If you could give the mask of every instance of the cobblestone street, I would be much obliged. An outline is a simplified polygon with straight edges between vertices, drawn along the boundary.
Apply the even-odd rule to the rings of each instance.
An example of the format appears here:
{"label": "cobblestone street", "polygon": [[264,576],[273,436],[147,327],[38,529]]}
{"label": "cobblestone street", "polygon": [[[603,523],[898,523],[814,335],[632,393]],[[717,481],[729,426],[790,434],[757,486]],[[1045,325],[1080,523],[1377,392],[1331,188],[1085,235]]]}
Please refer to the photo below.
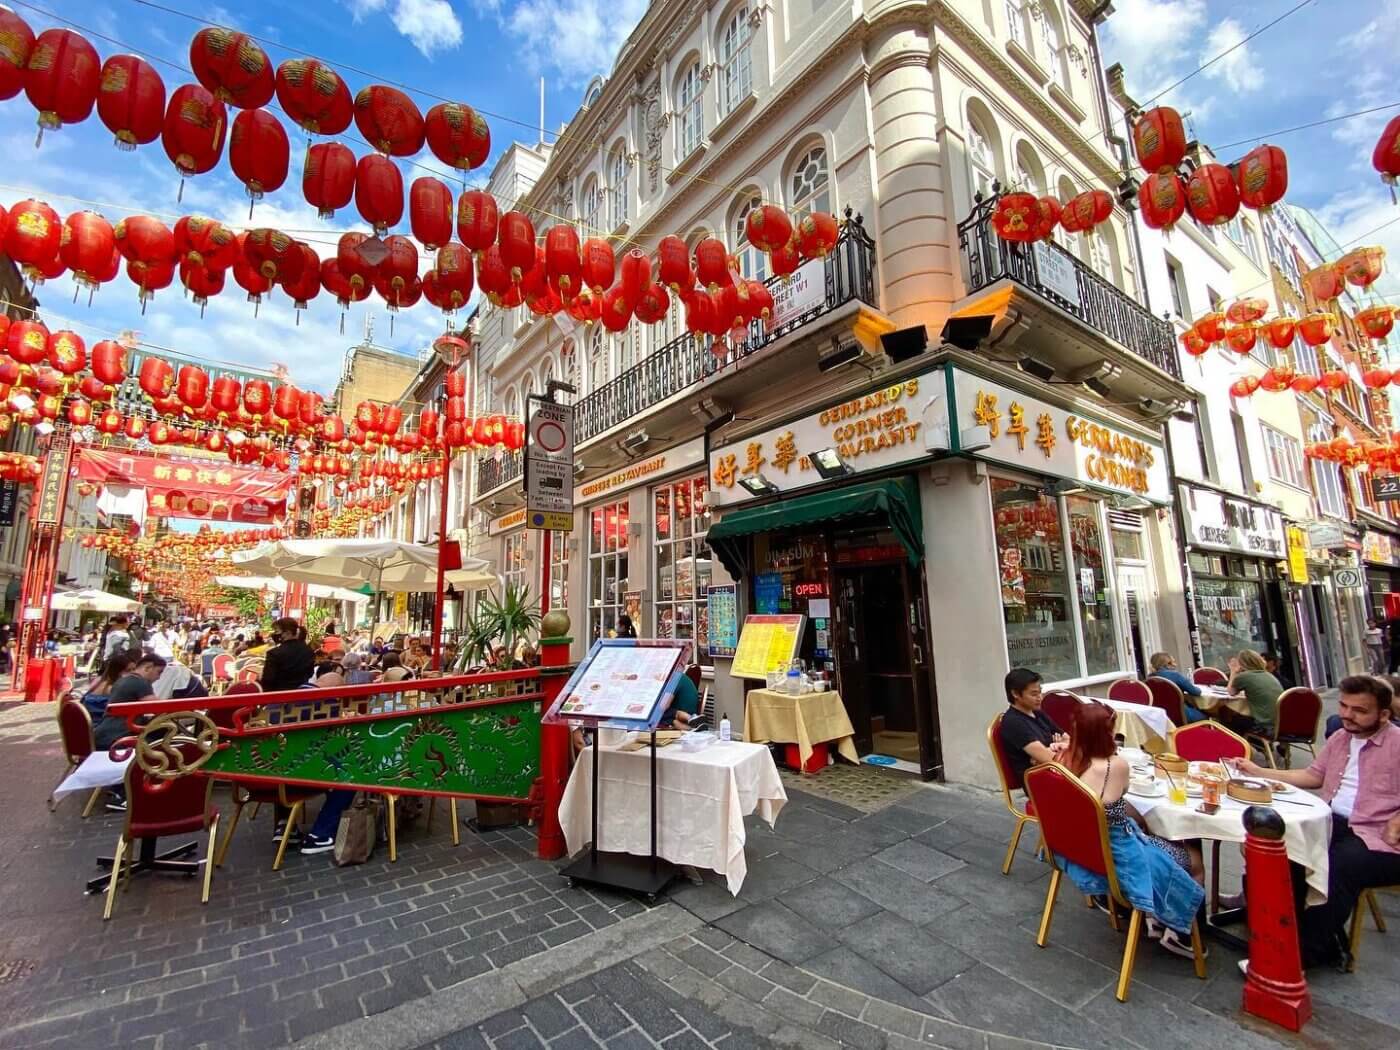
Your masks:
{"label": "cobblestone street", "polygon": [[1009,879],[998,874],[1010,821],[992,795],[904,782],[899,789],[851,795],[862,809],[794,787],[775,831],[749,821],[749,876],[738,899],[712,877],[697,887],[683,881],[655,908],[621,896],[570,887],[553,864],[535,860],[532,832],[464,833],[454,848],[444,815],[403,833],[396,865],[380,850],[368,864],[346,868],[293,854],[275,874],[268,814],[241,825],[207,906],[199,905],[197,881],[159,876],[136,879],[103,924],[100,898],[80,891],[118,836],[121,816],[100,812],[83,822],[77,797],[48,814],[43,799],[62,768],[50,705],[16,705],[0,711],[0,788],[6,799],[0,904],[0,1046],[169,1050],[199,1047],[414,1048],[801,1046],[1000,1048],[1044,1046],[1131,1048],[1393,1047],[1400,1038],[1399,962],[1387,936],[1367,930],[1358,974],[1311,974],[1316,1018],[1297,1038],[1238,1013],[1242,983],[1231,952],[1212,944],[1208,981],[1195,980],[1188,963],[1144,942],[1128,1006],[1112,998],[1121,938],[1065,892],[1047,949],[1033,945],[1048,870],[1034,859],[1030,834]]}

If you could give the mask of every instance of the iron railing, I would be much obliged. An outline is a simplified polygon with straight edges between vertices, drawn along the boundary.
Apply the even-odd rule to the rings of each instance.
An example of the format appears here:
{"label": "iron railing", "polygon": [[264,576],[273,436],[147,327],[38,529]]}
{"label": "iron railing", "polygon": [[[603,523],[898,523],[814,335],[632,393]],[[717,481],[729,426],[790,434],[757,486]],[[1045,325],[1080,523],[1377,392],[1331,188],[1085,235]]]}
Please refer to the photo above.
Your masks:
{"label": "iron railing", "polygon": [[[1003,240],[994,231],[991,221],[1000,194],[996,192],[984,200],[979,193],[973,213],[958,226],[959,245],[966,268],[969,292],[974,292],[1006,277],[1023,285],[1176,379],[1182,378],[1174,333],[1168,321],[1153,316],[1148,310],[1060,246],[1046,241],[1032,245]],[[1043,252],[1053,253],[1072,268],[1075,297],[1068,297],[1068,288],[1058,282],[1053,286],[1042,272]]]}
{"label": "iron railing", "polygon": [[[651,409],[677,393],[706,380],[735,363],[846,303],[857,300],[878,308],[874,241],[863,226],[863,217],[848,207],[835,247],[823,260],[825,296],[809,309],[769,329],[760,319],[751,323],[747,338],[716,347],[714,338],[684,332],[575,404],[575,441],[580,444]],[[494,459],[483,459],[478,463],[477,494],[485,493],[521,476],[522,457],[517,453]],[[765,283],[775,297],[785,278],[770,277]]]}

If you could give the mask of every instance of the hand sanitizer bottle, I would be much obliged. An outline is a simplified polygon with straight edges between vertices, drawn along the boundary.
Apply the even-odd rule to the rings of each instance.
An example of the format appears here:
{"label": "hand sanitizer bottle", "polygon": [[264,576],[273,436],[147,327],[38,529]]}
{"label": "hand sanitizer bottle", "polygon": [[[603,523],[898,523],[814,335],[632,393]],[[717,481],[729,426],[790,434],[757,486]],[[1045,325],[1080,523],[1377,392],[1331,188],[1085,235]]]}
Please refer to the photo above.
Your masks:
{"label": "hand sanitizer bottle", "polygon": [[726,717],[722,717],[719,726],[719,739],[721,743],[727,743],[731,741],[731,725],[730,720]]}

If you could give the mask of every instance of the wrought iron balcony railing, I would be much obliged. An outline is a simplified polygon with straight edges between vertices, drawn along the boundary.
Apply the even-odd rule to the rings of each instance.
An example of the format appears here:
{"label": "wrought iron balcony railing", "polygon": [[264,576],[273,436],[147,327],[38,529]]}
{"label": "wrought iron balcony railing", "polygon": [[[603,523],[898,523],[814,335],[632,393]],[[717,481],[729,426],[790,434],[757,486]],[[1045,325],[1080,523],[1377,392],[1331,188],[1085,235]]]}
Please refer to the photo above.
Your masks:
{"label": "wrought iron balcony railing", "polygon": [[[823,261],[825,295],[808,309],[768,329],[760,319],[752,323],[744,340],[733,340],[717,354],[713,337],[685,333],[661,347],[575,403],[576,439],[579,444],[622,424],[684,390],[719,374],[725,367],[759,351],[792,332],[847,303],[857,300],[878,308],[874,242],[863,225],[863,218],[848,208],[836,245]],[[523,467],[519,453],[496,459],[484,459],[478,463],[477,494],[485,493],[518,477]],[[784,278],[772,277],[765,282],[776,298]]]}
{"label": "wrought iron balcony railing", "polygon": [[1003,240],[995,232],[990,221],[1000,194],[983,199],[979,193],[973,213],[958,226],[959,244],[966,269],[969,292],[974,292],[1006,277],[1033,291],[1074,316],[1090,328],[1124,346],[1129,351],[1177,379],[1182,378],[1173,329],[1168,321],[1153,316],[1147,309],[1060,246],[1052,243],[1025,244]]}

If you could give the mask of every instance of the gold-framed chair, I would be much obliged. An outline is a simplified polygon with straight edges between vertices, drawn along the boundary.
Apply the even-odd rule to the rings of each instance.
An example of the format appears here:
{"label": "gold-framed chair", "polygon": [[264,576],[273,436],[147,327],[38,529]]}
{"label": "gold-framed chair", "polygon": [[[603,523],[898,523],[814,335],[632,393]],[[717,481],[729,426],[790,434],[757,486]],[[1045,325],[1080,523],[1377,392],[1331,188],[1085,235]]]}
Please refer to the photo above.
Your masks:
{"label": "gold-framed chair", "polygon": [[997,771],[1005,805],[1017,822],[1009,844],[1002,869],[1002,875],[1009,875],[1019,841],[1026,824],[1038,820],[1029,799],[1025,808],[1017,807],[1011,791],[1021,789],[1022,785],[1013,768],[1000,739],[999,732],[1003,714],[998,714],[989,725],[987,732],[987,741],[994,759],[994,765]]}
{"label": "gold-framed chair", "polygon": [[1363,908],[1368,909],[1378,932],[1387,932],[1387,926],[1375,894],[1376,890],[1387,891],[1400,891],[1400,885],[1370,888],[1363,890],[1358,899],[1351,919],[1349,933],[1349,957],[1347,965],[1348,972],[1355,972],[1364,919]]}
{"label": "gold-framed chair", "polygon": [[[1046,945],[1063,872],[1063,861],[1071,861],[1107,879],[1110,916],[1117,925],[1113,910],[1115,903],[1131,913],[1124,952],[1115,994],[1120,1002],[1126,1002],[1142,927],[1143,914],[1127,900],[1120,887],[1110,843],[1106,815],[1102,800],[1077,777],[1056,763],[1033,766],[1024,776],[1025,787],[1041,823],[1042,840],[1054,867],[1036,940],[1038,947]],[[1198,920],[1192,920],[1191,937],[1196,977],[1205,979],[1206,972]]]}

